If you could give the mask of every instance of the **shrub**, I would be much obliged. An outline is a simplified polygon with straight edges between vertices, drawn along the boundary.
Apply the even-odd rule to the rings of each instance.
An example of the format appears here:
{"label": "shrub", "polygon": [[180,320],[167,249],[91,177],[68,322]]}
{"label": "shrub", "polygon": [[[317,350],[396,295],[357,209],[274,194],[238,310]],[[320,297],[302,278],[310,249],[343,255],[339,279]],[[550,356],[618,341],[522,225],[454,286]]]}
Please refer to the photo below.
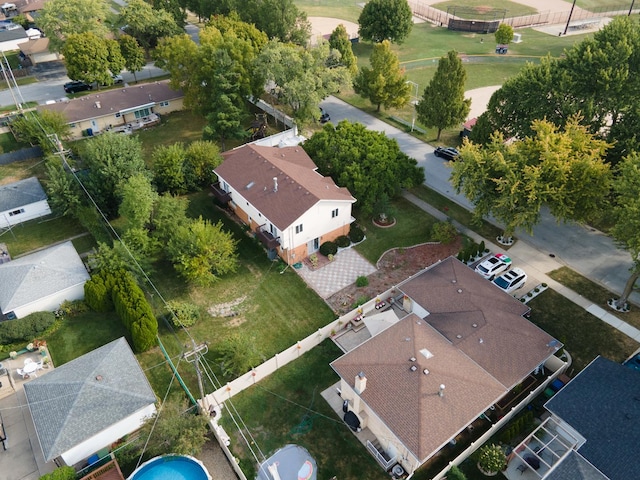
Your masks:
{"label": "shrub", "polygon": [[351,241],[348,236],[344,235],[337,237],[336,242],[337,246],[341,248],[345,248],[349,246],[351,243]]}
{"label": "shrub", "polygon": [[466,480],[466,476],[465,475],[457,466],[453,466],[447,473],[447,477],[446,475],[447,480]]}
{"label": "shrub", "polygon": [[200,312],[197,306],[187,302],[171,301],[167,304],[173,314],[171,317],[172,324],[177,327],[191,327],[200,319]]}
{"label": "shrub", "polygon": [[447,222],[440,222],[436,223],[433,227],[433,231],[432,235],[435,241],[440,242],[444,244],[448,244],[452,242],[456,237],[458,233],[454,225],[450,222],[446,221]]}
{"label": "shrub", "polygon": [[330,254],[336,255],[338,247],[336,243],[329,241],[327,241],[320,246],[319,250],[322,255],[327,256]]}
{"label": "shrub", "polygon": [[51,472],[40,477],[39,480],[75,480],[76,477],[74,468],[70,466],[64,466],[58,468]]}
{"label": "shrub", "polygon": [[0,344],[9,344],[24,341],[30,341],[39,336],[53,325],[55,321],[55,315],[51,312],[35,312],[23,318],[7,321],[0,323]]}
{"label": "shrub", "polygon": [[483,446],[480,450],[480,454],[478,458],[478,465],[486,472],[498,472],[503,470],[506,466],[506,455],[500,446],[493,444]]}
{"label": "shrub", "polygon": [[318,267],[319,261],[317,254],[314,253],[309,256],[309,260],[314,268]]}
{"label": "shrub", "polygon": [[356,281],[356,286],[359,287],[364,287],[368,285],[369,283],[369,281],[367,277],[365,276],[359,276]]}
{"label": "shrub", "polygon": [[353,225],[352,225],[348,236],[352,243],[357,243],[361,242],[364,238],[364,233],[362,229],[357,226]]}
{"label": "shrub", "polygon": [[84,300],[75,300],[73,301],[64,301],[60,306],[58,310],[62,316],[68,317],[72,317],[89,311],[89,307]]}

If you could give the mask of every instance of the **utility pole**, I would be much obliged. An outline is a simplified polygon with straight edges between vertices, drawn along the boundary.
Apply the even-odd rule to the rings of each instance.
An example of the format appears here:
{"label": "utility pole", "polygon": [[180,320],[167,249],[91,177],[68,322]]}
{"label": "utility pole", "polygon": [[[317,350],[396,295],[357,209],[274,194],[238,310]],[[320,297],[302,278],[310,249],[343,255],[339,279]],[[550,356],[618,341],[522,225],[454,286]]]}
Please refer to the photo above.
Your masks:
{"label": "utility pole", "polygon": [[635,2],[635,0],[632,0],[631,4],[628,14],[629,17],[632,13],[632,12]]}
{"label": "utility pole", "polygon": [[419,87],[418,83],[409,80],[404,83],[411,85],[412,89],[411,97],[412,97],[411,103],[413,104],[413,115],[412,119],[411,132],[413,132],[415,127],[416,117],[416,107],[419,100],[418,96],[419,94]]}
{"label": "utility pole", "polygon": [[566,35],[568,30],[569,25],[571,20],[574,9],[575,8],[576,0],[573,0],[572,6],[570,10],[569,15],[564,31],[562,35]]}
{"label": "utility pole", "polygon": [[200,368],[200,356],[205,355],[208,351],[208,347],[206,343],[202,343],[197,346],[193,338],[191,339],[192,345],[192,350],[187,351],[183,354],[183,358],[194,365],[196,372],[200,394],[202,401],[201,411],[208,415],[209,415],[209,407],[204,392],[202,378],[202,374]]}

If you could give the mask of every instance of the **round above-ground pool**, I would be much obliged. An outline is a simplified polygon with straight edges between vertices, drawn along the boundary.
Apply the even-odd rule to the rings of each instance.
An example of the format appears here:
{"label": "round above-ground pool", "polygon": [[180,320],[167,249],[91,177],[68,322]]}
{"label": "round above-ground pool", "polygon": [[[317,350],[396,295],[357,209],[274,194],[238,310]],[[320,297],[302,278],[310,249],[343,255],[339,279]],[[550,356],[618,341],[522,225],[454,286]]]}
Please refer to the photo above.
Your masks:
{"label": "round above-ground pool", "polygon": [[128,480],[211,480],[211,477],[202,462],[190,456],[167,455],[156,457],[144,463],[134,471]]}

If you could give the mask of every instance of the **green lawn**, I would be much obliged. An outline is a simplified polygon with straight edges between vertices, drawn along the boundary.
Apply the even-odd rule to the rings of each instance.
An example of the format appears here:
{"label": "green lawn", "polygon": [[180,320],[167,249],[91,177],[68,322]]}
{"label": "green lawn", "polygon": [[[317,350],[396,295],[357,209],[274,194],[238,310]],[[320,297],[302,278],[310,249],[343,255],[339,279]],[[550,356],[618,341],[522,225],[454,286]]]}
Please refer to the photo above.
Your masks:
{"label": "green lawn", "polygon": [[[584,9],[593,11],[614,10],[618,10],[627,11],[631,5],[631,1],[613,0],[577,0],[576,5],[577,6]],[[635,8],[640,8],[636,2]]]}
{"label": "green lawn", "polygon": [[[41,159],[33,159],[2,165],[0,163],[0,185],[14,182],[34,176],[41,177],[44,173],[44,161]],[[0,137],[0,149],[2,149],[2,153],[15,150],[18,145],[15,141],[12,141],[13,137],[11,134],[2,134]]]}
{"label": "green lawn", "polygon": [[137,132],[136,136],[142,141],[144,157],[149,159],[153,150],[158,146],[166,146],[171,145],[177,142],[182,142],[186,144],[202,139],[202,130],[205,124],[205,119],[201,116],[187,109],[180,111],[171,113],[162,117],[161,124],[154,127]]}
{"label": "green lawn", "polygon": [[[339,380],[328,364],[343,353],[328,339],[322,344],[292,363],[282,368],[255,386],[240,393],[232,398],[233,406],[237,409],[263,454],[267,457],[286,444],[292,443],[306,447],[318,464],[318,480],[328,480],[335,477],[344,480],[355,479],[382,480],[388,477],[348,428],[330,408],[319,393]],[[225,410],[222,423],[232,439],[232,449],[247,477],[254,478],[256,473],[256,465],[246,445]],[[309,428],[301,433],[297,430],[303,423]]]}
{"label": "green lawn", "polygon": [[84,228],[74,219],[67,217],[59,217],[49,216],[16,225],[11,230],[4,233],[1,238],[3,243],[6,243],[12,257],[16,257],[40,248],[68,239],[73,236],[82,234],[86,232]]}
{"label": "green lawn", "polygon": [[307,16],[311,16],[328,17],[344,19],[352,22],[357,23],[362,9],[357,2],[353,1],[348,2],[344,0],[293,0],[298,8],[307,13]]}
{"label": "green lawn", "polygon": [[532,310],[530,319],[535,324],[562,342],[573,358],[573,363],[571,369],[577,372],[581,370],[599,354],[616,362],[622,362],[638,348],[640,344],[586,311],[572,302],[551,289],[547,289],[528,303]]}
{"label": "green lawn", "polygon": [[[463,19],[498,20],[502,20],[502,12],[488,12],[487,9],[496,10],[507,10],[504,16],[509,17],[523,16],[537,13],[537,9],[533,8],[517,3],[509,1],[491,0],[466,0],[462,2],[454,0],[436,3],[431,5],[432,7],[446,12],[450,8],[450,12]],[[463,11],[459,8],[462,4],[465,7]],[[454,14],[453,7],[458,7]]]}
{"label": "green lawn", "polygon": [[[612,292],[567,267],[562,267],[547,274],[555,280],[578,293],[608,311],[607,301],[612,298],[617,297]],[[612,313],[621,319],[637,328],[640,328],[640,311],[636,308],[632,307],[631,311],[627,313],[617,313],[612,311]]]}
{"label": "green lawn", "polygon": [[364,228],[367,240],[354,248],[374,265],[384,252],[395,247],[406,247],[430,241],[433,226],[437,220],[422,210],[403,198],[399,198],[393,201],[393,206],[396,211],[394,215],[397,223],[393,228],[381,228],[376,226],[370,221],[362,220],[359,225]]}

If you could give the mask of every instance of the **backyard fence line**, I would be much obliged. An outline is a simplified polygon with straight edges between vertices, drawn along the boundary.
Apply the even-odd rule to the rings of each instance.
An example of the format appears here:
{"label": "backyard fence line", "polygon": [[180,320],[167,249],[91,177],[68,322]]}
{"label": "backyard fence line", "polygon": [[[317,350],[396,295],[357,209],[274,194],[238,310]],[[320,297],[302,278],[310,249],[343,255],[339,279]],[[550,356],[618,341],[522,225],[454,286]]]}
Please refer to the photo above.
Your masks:
{"label": "backyard fence line", "polygon": [[[254,385],[280,368],[295,360],[347,326],[358,314],[357,309],[340,317],[284,350],[276,354],[271,358],[213,392],[206,395],[204,401],[208,405],[215,405],[220,406],[227,400],[244,390]],[[392,296],[396,290],[394,286],[360,306],[365,315],[369,312],[376,313],[375,307],[377,298],[385,299]]]}

